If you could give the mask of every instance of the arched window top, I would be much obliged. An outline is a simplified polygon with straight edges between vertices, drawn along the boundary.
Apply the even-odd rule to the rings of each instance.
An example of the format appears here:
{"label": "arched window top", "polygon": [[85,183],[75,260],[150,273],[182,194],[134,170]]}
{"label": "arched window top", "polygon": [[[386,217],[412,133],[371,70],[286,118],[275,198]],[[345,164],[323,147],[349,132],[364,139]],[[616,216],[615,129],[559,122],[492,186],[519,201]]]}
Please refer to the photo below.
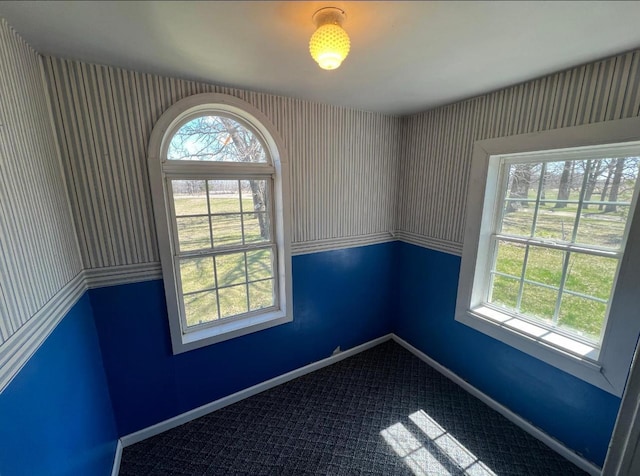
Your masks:
{"label": "arched window top", "polygon": [[213,110],[201,112],[194,116],[189,116],[183,120],[171,137],[167,151],[167,160],[174,161],[202,161],[248,163],[265,163],[270,162],[266,148],[257,131],[247,122],[239,118],[235,118],[220,111]]}
{"label": "arched window top", "polygon": [[292,321],[290,222],[288,200],[288,165],[284,146],[275,128],[261,111],[238,98],[218,93],[202,93],[182,99],[165,111],[156,124],[150,136],[148,166],[173,350],[179,353]]}
{"label": "arched window top", "polygon": [[163,113],[152,131],[149,144],[149,161],[158,163],[163,171],[170,172],[177,168],[183,172],[204,170],[210,167],[233,170],[239,167],[246,171],[253,169],[260,171],[269,168],[279,171],[282,165],[287,162],[286,150],[279,135],[269,120],[261,111],[239,98],[219,93],[201,93],[180,100]]}

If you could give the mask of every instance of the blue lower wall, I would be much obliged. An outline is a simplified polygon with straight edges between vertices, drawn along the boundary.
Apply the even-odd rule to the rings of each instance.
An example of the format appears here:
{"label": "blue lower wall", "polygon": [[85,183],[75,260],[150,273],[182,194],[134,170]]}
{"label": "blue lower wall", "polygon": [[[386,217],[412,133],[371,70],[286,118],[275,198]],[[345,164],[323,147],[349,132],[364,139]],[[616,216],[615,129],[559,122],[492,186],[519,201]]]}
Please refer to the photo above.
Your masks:
{"label": "blue lower wall", "polygon": [[45,474],[110,474],[117,436],[126,435],[243,389],[331,355],[337,345],[346,350],[392,331],[507,407],[596,464],[602,465],[620,401],[611,395],[455,321],[454,316],[460,257],[398,242],[293,257],[294,322],[178,355],[172,356],[162,281],[154,281],[95,289],[84,295],[0,396],[0,473],[4,476]]}
{"label": "blue lower wall", "polygon": [[89,298],[86,293],[58,325],[47,339],[0,395],[0,474],[4,476],[25,475],[110,475],[116,447],[117,433]]}
{"label": "blue lower wall", "polygon": [[119,433],[123,436],[310,363],[328,357],[337,346],[347,349],[391,332],[392,317],[389,312],[392,296],[395,242],[376,245],[296,256],[292,258],[294,322],[286,324],[178,355],[172,355],[162,282],[156,281],[94,289],[90,293]]}
{"label": "blue lower wall", "polygon": [[496,340],[455,321],[454,317],[460,262],[459,257],[399,242],[397,244],[397,265],[400,270],[395,301],[398,311],[394,329],[396,334],[448,368],[483,392],[595,463],[602,467],[620,403],[620,399]]}

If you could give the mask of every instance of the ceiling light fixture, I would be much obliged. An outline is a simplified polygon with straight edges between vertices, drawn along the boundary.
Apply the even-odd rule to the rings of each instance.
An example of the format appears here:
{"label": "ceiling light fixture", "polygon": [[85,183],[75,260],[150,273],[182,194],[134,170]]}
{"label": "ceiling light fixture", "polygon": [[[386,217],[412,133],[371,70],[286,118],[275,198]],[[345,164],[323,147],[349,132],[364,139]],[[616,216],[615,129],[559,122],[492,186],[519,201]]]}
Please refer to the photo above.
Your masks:
{"label": "ceiling light fixture", "polygon": [[341,9],[333,7],[326,7],[315,12],[313,19],[317,28],[313,35],[311,36],[309,44],[309,50],[312,57],[322,69],[331,70],[338,68],[349,53],[350,47],[350,40],[348,35],[342,27],[342,24],[346,17],[345,12]]}

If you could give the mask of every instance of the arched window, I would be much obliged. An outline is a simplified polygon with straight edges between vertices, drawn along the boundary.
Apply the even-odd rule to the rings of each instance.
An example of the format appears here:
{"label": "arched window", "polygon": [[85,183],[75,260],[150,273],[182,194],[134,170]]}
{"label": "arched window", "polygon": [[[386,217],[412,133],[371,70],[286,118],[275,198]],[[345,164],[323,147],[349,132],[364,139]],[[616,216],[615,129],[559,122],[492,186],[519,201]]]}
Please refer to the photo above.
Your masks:
{"label": "arched window", "polygon": [[149,168],[156,225],[174,354],[291,321],[290,262],[288,209],[285,204],[288,187],[288,171],[283,147],[267,118],[249,104],[234,97],[218,94],[199,94],[179,101],[163,114],[153,130],[149,150]]}

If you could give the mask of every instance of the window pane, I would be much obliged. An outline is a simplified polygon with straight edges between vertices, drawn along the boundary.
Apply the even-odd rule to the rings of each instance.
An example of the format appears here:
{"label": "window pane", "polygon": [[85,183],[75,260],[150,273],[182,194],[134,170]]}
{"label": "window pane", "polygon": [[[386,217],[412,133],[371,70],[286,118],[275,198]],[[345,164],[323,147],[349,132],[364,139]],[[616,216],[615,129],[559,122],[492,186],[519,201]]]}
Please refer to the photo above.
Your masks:
{"label": "window pane", "polygon": [[265,250],[248,251],[246,254],[248,273],[249,279],[250,281],[273,277],[272,260],[272,249],[263,249]]}
{"label": "window pane", "polygon": [[245,259],[244,252],[239,253],[219,255],[215,257],[218,285],[219,287],[242,283],[246,283]]}
{"label": "window pane", "polygon": [[261,281],[249,284],[249,288],[250,310],[254,310],[269,307],[274,305],[273,280],[269,280]]}
{"label": "window pane", "polygon": [[237,180],[209,180],[209,191],[210,209],[212,214],[223,213],[240,213],[240,196]]}
{"label": "window pane", "polygon": [[270,242],[270,221],[267,213],[246,213],[243,215],[244,225],[244,231],[245,243],[266,242]]}
{"label": "window pane", "polygon": [[260,212],[267,212],[269,207],[270,199],[268,184],[267,180],[243,180],[239,183],[241,184],[241,189],[243,209],[244,212],[249,212],[253,211]]}
{"label": "window pane", "polygon": [[[585,187],[584,202],[599,202],[607,198],[607,194],[610,188],[611,178],[609,174],[615,166],[616,159],[606,158],[589,160],[589,169]],[[590,210],[599,210],[599,204],[584,203],[583,207],[583,211]]]}
{"label": "window pane", "polygon": [[184,296],[185,319],[188,327],[207,322],[210,322],[218,318],[216,295],[215,291],[208,291]]}
{"label": "window pane", "polygon": [[557,291],[536,285],[525,283],[523,289],[520,309],[521,313],[525,314],[545,320],[552,320],[554,314],[556,302],[558,294]]}
{"label": "window pane", "polygon": [[581,217],[576,240],[577,243],[594,245],[618,250],[621,246],[630,207],[626,205],[603,205],[602,211],[599,211],[595,205],[592,205],[590,210],[583,210]]}
{"label": "window pane", "polygon": [[248,312],[247,303],[247,288],[245,284],[241,285],[219,289],[220,308],[221,318],[229,317]]}
{"label": "window pane", "polygon": [[620,247],[633,195],[633,191],[638,177],[638,163],[640,159],[636,157],[620,157],[618,158],[605,158],[593,161],[585,193],[585,201],[595,202],[597,203],[585,203],[578,233],[578,242],[618,249]]}
{"label": "window pane", "polygon": [[576,204],[567,204],[562,208],[556,209],[553,203],[542,203],[539,208],[534,235],[535,237],[549,240],[565,242],[570,242],[572,239],[578,205]]}
{"label": "window pane", "polygon": [[580,191],[582,186],[586,161],[578,160],[547,162],[544,184],[544,199],[547,200],[546,206],[551,209],[558,211],[562,211],[568,208],[575,208],[577,204],[568,202],[578,202],[580,195]]}
{"label": "window pane", "polygon": [[242,244],[242,228],[240,214],[235,215],[229,215],[215,216],[217,215],[211,216],[214,245],[216,247],[232,245],[238,245]]}
{"label": "window pane", "polygon": [[565,327],[593,340],[598,341],[604,321],[607,304],[589,299],[564,293],[560,308],[558,323],[561,327]]}
{"label": "window pane", "polygon": [[513,164],[508,166],[508,180],[507,187],[504,198],[503,220],[501,226],[502,233],[528,237],[531,233],[533,217],[538,188],[541,165],[540,163],[530,163],[528,164]]}
{"label": "window pane", "polygon": [[565,285],[565,289],[568,290],[607,300],[609,299],[612,291],[615,274],[618,263],[617,259],[596,256],[583,254],[571,253]]}
{"label": "window pane", "polygon": [[215,280],[213,264],[213,257],[203,257],[205,258],[180,259],[180,273],[183,293],[189,293],[202,290],[215,288]]}
{"label": "window pane", "polygon": [[206,198],[206,185],[204,180],[171,180],[173,192],[174,205],[176,216],[189,215],[204,215],[208,214]]}
{"label": "window pane", "polygon": [[242,204],[245,215],[243,216],[244,222],[245,243],[266,241],[270,241],[270,222],[268,212],[267,214],[270,201],[268,184],[267,180],[242,180],[241,184]]}
{"label": "window pane", "polygon": [[518,296],[520,281],[516,279],[509,278],[497,275],[493,276],[493,285],[489,302],[499,306],[514,310],[517,306]]}
{"label": "window pane", "polygon": [[500,232],[504,234],[526,237],[530,236],[533,222],[534,210],[532,207],[522,207],[512,210],[510,205],[508,202],[505,206]]}
{"label": "window pane", "polygon": [[237,162],[266,162],[266,154],[257,137],[243,125],[231,118],[213,115],[207,115],[193,119],[182,126],[171,139],[167,155],[169,160],[214,161]]}
{"label": "window pane", "polygon": [[529,251],[525,275],[525,279],[545,284],[559,288],[562,275],[562,269],[564,260],[565,252],[563,251],[533,246],[529,246]]}
{"label": "window pane", "polygon": [[211,244],[209,224],[209,219],[206,215],[205,217],[177,218],[177,225],[179,245],[180,251],[188,251],[211,248]]}
{"label": "window pane", "polygon": [[519,278],[521,276],[524,260],[526,246],[519,244],[501,241],[498,241],[497,248],[497,254],[495,266],[496,271],[514,276]]}

